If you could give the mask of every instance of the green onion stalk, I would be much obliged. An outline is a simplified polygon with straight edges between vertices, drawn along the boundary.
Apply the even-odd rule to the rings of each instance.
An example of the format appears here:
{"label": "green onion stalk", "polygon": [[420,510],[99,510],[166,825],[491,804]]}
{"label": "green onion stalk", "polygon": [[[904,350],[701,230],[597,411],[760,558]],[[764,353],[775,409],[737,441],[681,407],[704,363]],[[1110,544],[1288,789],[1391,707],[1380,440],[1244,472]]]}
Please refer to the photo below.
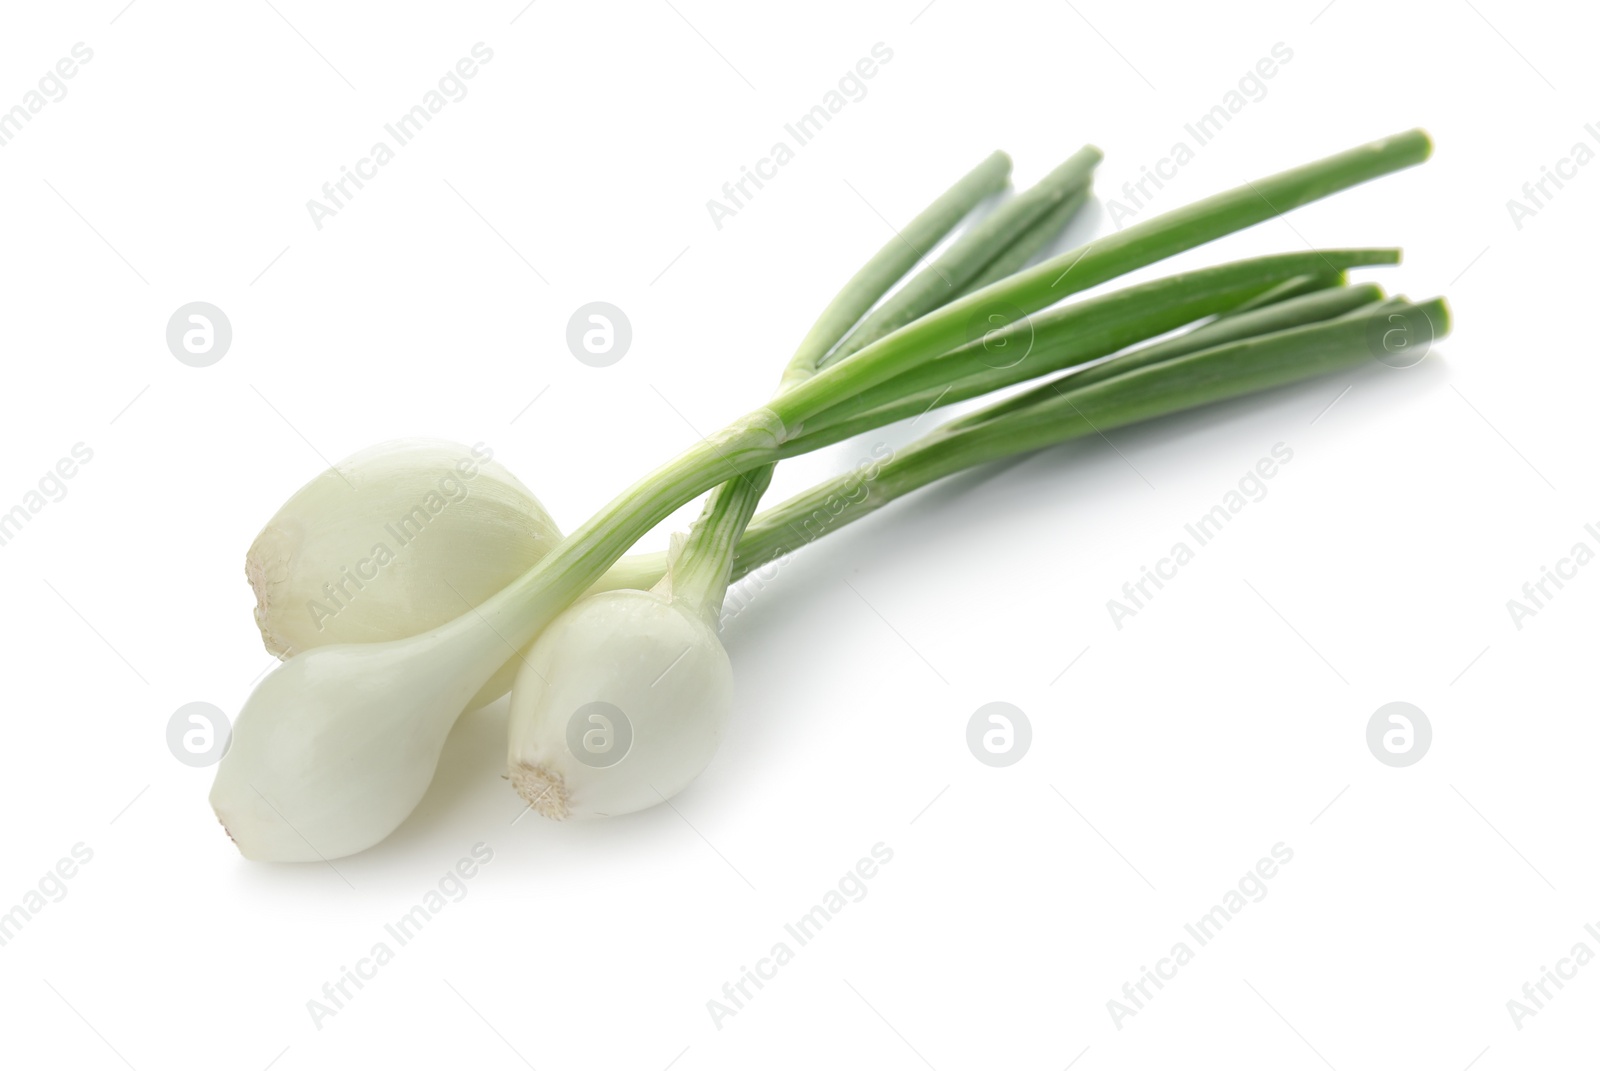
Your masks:
{"label": "green onion stalk", "polygon": [[[913,293],[897,324],[834,361],[832,338],[872,318],[867,311],[904,270],[889,263],[836,303],[831,323],[791,363],[778,394],[630,487],[497,594],[436,629],[400,641],[325,646],[294,655],[263,679],[242,708],[212,793],[213,808],[248,857],[272,859],[332,858],[367,848],[397,827],[426,790],[451,723],[490,677],[605,574],[648,531],[693,498],[722,485],[662,580],[702,608],[720,601],[737,556],[742,567],[762,557],[765,535],[787,527],[759,524],[742,540],[772,465],[799,450],[839,440],[865,418],[881,423],[935,385],[917,378],[920,369],[941,367],[975,391],[1016,372],[959,355],[979,338],[1023,330],[1020,321],[1090,287],[1367,180],[1422,162],[1431,150],[1426,134],[1412,130],[1222,193],[972,289],[988,272],[1013,266],[1018,241],[1039,241],[1030,225],[995,240],[992,256],[962,255],[943,292]],[[1098,372],[1122,357],[1072,370],[1035,388],[1030,403],[1007,398],[992,414],[959,420],[884,466],[873,492],[884,500],[954,471],[1100,428],[1113,427],[1345,366],[1357,359],[1368,327],[1357,312],[1216,344],[1114,373]],[[1382,251],[1350,251],[1319,266],[1300,261],[1289,275],[1234,284],[1224,308],[1195,304],[1189,315],[1264,314],[1333,286],[1296,282],[1309,289],[1261,302],[1275,286],[1393,257]],[[950,201],[946,215],[965,216],[976,191],[995,189],[992,177],[974,180]],[[1044,201],[1034,227],[1056,217],[1077,188],[1065,183],[1063,196]],[[524,679],[547,681],[553,666],[522,655]],[[518,788],[555,803],[556,785],[534,779]],[[1444,323],[1442,302],[1415,307]],[[1085,359],[1063,341],[1064,367]],[[1006,323],[997,333],[985,330],[999,311]],[[659,799],[681,786],[653,785]],[[882,389],[900,378],[908,394]],[[950,292],[960,295],[922,312]],[[1145,320],[1159,309],[1128,315]]]}

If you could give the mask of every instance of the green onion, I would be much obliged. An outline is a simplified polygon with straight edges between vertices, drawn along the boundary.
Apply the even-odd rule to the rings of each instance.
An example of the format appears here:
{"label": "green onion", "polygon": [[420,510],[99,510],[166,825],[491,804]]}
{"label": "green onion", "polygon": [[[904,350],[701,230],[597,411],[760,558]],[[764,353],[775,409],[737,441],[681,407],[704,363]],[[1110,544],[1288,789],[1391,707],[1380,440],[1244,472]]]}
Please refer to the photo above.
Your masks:
{"label": "green onion", "polygon": [[1015,308],[1025,315],[1122,274],[1260,222],[1365,181],[1425,161],[1432,149],[1426,133],[1414,130],[1350,150],[1205,199],[1095,241],[962,298],[872,344],[784,394],[768,407],[783,425],[783,437],[792,437],[810,418],[846,398],[908,370],[930,353],[944,352],[964,344],[970,325],[1000,307]]}
{"label": "green onion", "polygon": [[963,290],[963,294],[979,290],[1019,272],[1040,252],[1056,239],[1086,203],[1092,186],[1087,180],[1081,185],[1063,190],[1060,201],[1001,253]]}
{"label": "green onion", "polygon": [[1012,166],[1009,156],[997,151],[950,188],[877,252],[841,289],[804,337],[785,372],[785,382],[809,376],[868,310],[983,200],[1004,188]]}
{"label": "green onion", "polygon": [[[1031,393],[1027,404],[985,410],[936,430],[884,462],[869,481],[851,472],[818,485],[754,518],[736,552],[734,578],[744,575],[915,490],[964,469],[1143,421],[1358,366],[1374,359],[1370,341],[1374,324],[1382,324],[1393,308],[1409,308],[1428,319],[1434,339],[1449,332],[1449,311],[1442,298],[1416,305],[1383,302],[1336,319],[1279,330],[1183,354],[1175,352],[1166,362],[1130,368],[1095,383],[1072,387],[1081,374],[1071,374]],[[660,556],[642,556],[627,563],[639,579],[657,575],[663,566]]]}
{"label": "green onion", "polygon": [[[959,285],[917,287],[884,325],[928,304],[936,306],[831,363],[826,358],[838,339],[861,322],[928,243],[871,262],[827,311],[792,363],[777,396],[656,470],[609,503],[505,588],[441,627],[398,641],[320,647],[294,655],[262,680],[239,714],[211,796],[215,810],[251,858],[331,858],[366,848],[397,827],[425,791],[451,723],[506,659],[563,617],[551,643],[576,643],[594,664],[649,663],[662,648],[687,637],[690,688],[676,693],[668,710],[684,710],[700,687],[715,699],[728,681],[703,616],[725,587],[731,546],[759,498],[769,468],[804,444],[819,445],[857,419],[862,397],[877,420],[941,384],[917,378],[936,367],[954,392],[996,383],[1011,369],[976,369],[961,351],[1000,317],[1014,339],[1021,320],[1093,286],[1361,182],[1423,161],[1431,150],[1426,135],[1414,130],[1252,183],[1155,218],[945,301]],[[1101,346],[1157,338],[1150,326],[1216,316],[1189,334],[1190,353],[1168,340],[1112,356],[1097,365],[1066,372],[945,427],[885,465],[872,484],[868,502],[882,501],[950,473],[1000,457],[1354,365],[1371,358],[1369,338],[1395,315],[1428,317],[1435,338],[1449,326],[1444,303],[1363,305],[1328,319],[1299,322],[1331,306],[1295,304],[1333,286],[1343,268],[1394,259],[1392,252],[1367,250],[1303,258],[1286,278],[1222,276],[1228,284],[1190,289],[1167,280],[1175,310],[1085,303],[1038,318],[1048,325],[1101,322]],[[666,572],[666,609],[625,651],[606,644],[610,607],[643,608],[635,596],[585,603],[577,618],[563,614],[631,546],[679,506],[721,484],[728,484]],[[1035,241],[1054,209],[1028,215],[1026,203],[1003,212],[1008,236],[985,244],[973,239],[957,264],[968,284],[1013,263],[1020,243]],[[684,770],[708,755],[705,738],[677,738],[652,720],[641,769],[659,771],[669,791],[682,787]],[[564,675],[551,692],[514,708],[513,742],[547,737],[547,722],[597,681]],[[942,234],[1003,180],[1004,159],[987,164],[942,202],[924,231]],[[558,666],[532,650],[518,685]],[[758,557],[765,526],[747,531],[740,566]],[[1083,357],[1072,338],[1050,334],[1050,345],[1069,355],[1064,368]],[[617,784],[618,797],[630,808],[645,798],[637,783]],[[669,599],[677,582],[700,619]],[[1048,371],[1044,360],[1020,375]]]}
{"label": "green onion", "polygon": [[[1400,251],[1389,249],[1311,251],[1254,258],[1162,278],[1091,298],[1012,323],[997,333],[980,337],[935,360],[925,362],[890,380],[862,391],[807,421],[804,432],[785,445],[786,454],[799,454],[899,419],[914,417],[938,405],[949,405],[1102,356],[1210,315],[1229,310],[1280,280],[1296,279],[1312,266],[1349,267],[1398,263]],[[991,363],[1009,347],[1025,352],[1000,368]]]}
{"label": "green onion", "polygon": [[1019,251],[1028,253],[1032,242],[1044,234],[1054,210],[1065,205],[1081,206],[1094,168],[1103,156],[1091,145],[1074,154],[1037,185],[1010,200],[958,238],[950,248],[886,300],[842,340],[821,364],[833,364],[977,287],[973,285],[993,267],[1003,271]]}

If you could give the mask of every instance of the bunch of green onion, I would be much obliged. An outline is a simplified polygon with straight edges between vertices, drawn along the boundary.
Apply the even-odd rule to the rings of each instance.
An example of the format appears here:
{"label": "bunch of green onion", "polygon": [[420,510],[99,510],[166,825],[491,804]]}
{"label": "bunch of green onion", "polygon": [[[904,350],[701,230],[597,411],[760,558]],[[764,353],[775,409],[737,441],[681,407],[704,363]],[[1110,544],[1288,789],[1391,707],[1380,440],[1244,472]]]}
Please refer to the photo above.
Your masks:
{"label": "bunch of green onion", "polygon": [[[997,152],[952,186],[860,269],[821,314],[786,366],[772,398],[639,481],[565,538],[531,492],[484,453],[430,440],[384,444],[350,458],[297,491],[260,534],[246,561],[267,648],[284,659],[245,702],[210,796],[214,810],[247,858],[284,861],[338,858],[371,847],[400,825],[428,789],[449,730],[461,712],[511,693],[507,775],[527,806],[551,818],[611,816],[648,808],[683,790],[712,760],[733,709],[732,669],[717,630],[729,583],[903,495],[956,472],[1072,439],[1372,361],[1375,337],[1441,337],[1449,327],[1444,301],[1410,302],[1346,280],[1349,269],[1398,263],[1397,249],[1311,249],[1225,263],[1064,302],[1074,294],[1341,190],[1427,159],[1430,140],[1413,130],[1230,190],[1031,265],[1086,203],[1099,151],[1085,147],[1032,188],[998,204],[913,275],[918,262],[1007,184],[1011,161]],[[776,463],[908,417],[1001,391],[995,402],[947,422],[874,468],[828,481],[758,514]],[[427,502],[428,535],[390,562],[365,558],[380,528]],[[623,556],[674,510],[707,494],[701,517],[664,552]]]}

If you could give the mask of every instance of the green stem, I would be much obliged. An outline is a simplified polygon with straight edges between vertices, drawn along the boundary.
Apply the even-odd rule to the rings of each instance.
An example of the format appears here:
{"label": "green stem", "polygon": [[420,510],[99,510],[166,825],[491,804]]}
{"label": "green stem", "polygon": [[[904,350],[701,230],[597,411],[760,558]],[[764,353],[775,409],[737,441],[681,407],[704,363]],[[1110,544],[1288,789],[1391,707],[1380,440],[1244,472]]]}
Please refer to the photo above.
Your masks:
{"label": "green stem", "polygon": [[[1058,405],[1064,391],[1078,392],[1111,380],[1126,380],[1126,374],[1152,367],[1174,367],[1171,359],[1205,352],[1232,341],[1244,344],[1270,333],[1276,323],[1284,329],[1320,322],[1371,316],[1394,305],[1409,306],[1402,298],[1383,302],[1381,292],[1360,295],[1363,301],[1351,311],[1338,296],[1310,302],[1302,298],[1287,310],[1270,307],[1239,315],[1237,324],[1223,317],[1175,339],[1123,353],[1089,368],[1074,371],[1052,380],[1042,380],[1029,389],[993,403],[944,425],[947,432],[964,431],[1024,411],[1038,412],[1040,407]],[[1261,326],[1261,332],[1250,332],[1251,325]]]}
{"label": "green stem", "polygon": [[1010,199],[962,234],[946,251],[894,293],[849,333],[819,366],[834,364],[971,290],[971,284],[991,264],[1035,230],[1036,226],[1071,194],[1085,189],[1103,155],[1093,146],[1085,146],[1030,189]]}
{"label": "green stem", "polygon": [[864,315],[931,249],[939,243],[980,202],[1004,188],[1011,171],[1011,160],[1005,153],[996,151],[940,196],[883,247],[847,282],[824,310],[800,344],[785,371],[783,385],[810,377],[828,354],[852,329]]}
{"label": "green stem", "polygon": [[737,544],[769,485],[775,465],[756,469],[742,477],[720,485],[708,499],[702,515],[694,525],[672,568],[672,597],[696,609],[714,623],[720,611],[731,576],[732,562]]}
{"label": "green stem", "polygon": [[1028,317],[874,387],[857,393],[808,421],[803,434],[786,443],[785,452],[802,453],[881,426],[1105,356],[1204,317],[1231,310],[1279,280],[1293,279],[1329,263],[1340,268],[1395,263],[1400,259],[1397,249],[1311,251],[1252,258],[1158,279],[1079,301],[1036,317]]}
{"label": "green stem", "polygon": [[[827,480],[755,517],[737,547],[731,579],[735,580],[812,541],[862,517],[890,501],[950,473],[937,456],[921,448],[963,432],[959,420],[923,438],[882,466],[874,465]],[[1284,304],[1270,316],[1240,317],[1228,327],[1233,332],[1254,327],[1266,334],[1320,322],[1339,314],[1371,316],[1406,303],[1393,301],[1370,303],[1382,296],[1378,286],[1354,286],[1336,302],[1316,294]],[[1219,320],[1169,340],[1131,352],[1115,361],[1129,360],[1124,372],[1148,365],[1142,356],[1157,353],[1167,360],[1205,351],[1229,342],[1244,342],[1244,337],[1227,338],[1213,328],[1229,321]],[[658,552],[625,557],[597,584],[595,590],[651,586],[666,569],[666,555]],[[1004,403],[981,410],[983,424],[1006,420],[1012,409]],[[1084,373],[1075,373],[1058,381],[1071,388]],[[1068,439],[1072,428],[1059,427]],[[1344,309],[1357,301],[1368,304]],[[994,459],[985,455],[972,463]]]}
{"label": "green stem", "polygon": [[[1040,183],[1008,201],[957,239],[946,252],[909,280],[827,351],[829,334],[845,322],[846,312],[866,308],[913,266],[914,259],[906,255],[937,244],[960,218],[955,209],[970,209],[992,190],[983,166],[964,179],[920,215],[853,278],[829,306],[786,369],[778,394],[809,378],[822,365],[842,358],[960,295],[984,268],[1028,237],[1057,206],[1087,182],[1101,154],[1089,146],[1071,157]],[[672,568],[674,597],[689,600],[703,612],[715,616],[725,595],[735,545],[773,474],[769,467],[714,489]]]}
{"label": "green stem", "polygon": [[[797,436],[809,419],[861,391],[903,373],[919,362],[963,344],[968,322],[996,301],[1013,303],[1027,313],[1046,307],[1068,294],[1382,174],[1421,162],[1429,153],[1429,140],[1419,130],[1354,149],[1197,203],[1131,227],[951,303],[808,378],[660,468],[607,505],[516,580],[477,609],[514,649],[524,646],[559,612],[593,583],[633,544],[683,503],[748,470],[780,460],[782,443]],[[1169,362],[1085,389],[1096,392],[1174,363]],[[1028,425],[1018,422],[1011,441],[1025,440]],[[1124,408],[1135,412],[1141,400],[1137,391]]]}
{"label": "green stem", "polygon": [[[1169,340],[1148,345],[1072,372],[1070,376],[1054,381],[1075,390],[1139,368],[1212,347],[1305,324],[1328,320],[1382,301],[1384,291],[1374,283],[1316,291],[1243,312],[1228,313]],[[966,426],[1022,408],[1054,393],[1054,385],[1046,383],[956,420],[950,426]]]}
{"label": "green stem", "polygon": [[1059,202],[1025,233],[1009,245],[975,278],[962,291],[963,295],[987,287],[1020,271],[1042,250],[1059,236],[1087,201],[1091,190],[1091,183],[1086,179],[1081,185],[1065,190]]}
{"label": "green stem", "polygon": [[[1010,159],[997,151],[946,191],[882,248],[849,280],[819,316],[784,369],[778,393],[813,376],[821,362],[883,295],[983,200],[1005,186],[1010,169]],[[726,590],[733,548],[771,479],[772,466],[756,469],[714,488],[673,565],[675,598],[683,599],[708,616],[715,617]]]}
{"label": "green stem", "polygon": [[907,371],[927,356],[963,346],[969,331],[997,310],[1030,314],[1082,290],[1378,176],[1423,162],[1432,150],[1427,134],[1417,129],[1355,148],[1202,200],[1105,237],[959,299],[881,339],[784,393],[768,406],[784,425],[786,439],[798,435],[808,420],[838,402]]}
{"label": "green stem", "polygon": [[[922,447],[937,471],[942,467],[947,472],[1086,434],[1098,433],[1161,415],[1267,389],[1374,360],[1371,332],[1386,322],[1386,311],[1372,311],[1252,338],[1132,370],[1100,382],[1039,397],[1039,404],[949,432]],[[1411,307],[1431,322],[1435,339],[1448,331],[1448,309],[1442,298]]]}
{"label": "green stem", "polygon": [[1341,270],[1308,275],[1286,281],[1273,287],[1247,302],[1242,303],[1234,312],[1239,313],[1248,312],[1280,301],[1325,289],[1343,287],[1346,283],[1346,274]]}
{"label": "green stem", "polygon": [[624,552],[680,506],[716,486],[757,467],[775,462],[783,428],[767,409],[752,412],[663,465],[619,495],[568,536],[528,570],[472,612],[486,620],[513,651],[525,646],[558,614],[590,587]]}
{"label": "green stem", "polygon": [[[1342,317],[1215,347],[1074,390],[1065,390],[1039,405],[956,430],[940,429],[892,457],[873,476],[851,473],[818,486],[757,516],[748,529],[735,558],[735,579],[872,512],[903,495],[962,470],[1081,437],[1359,365],[1374,359],[1370,341],[1373,324],[1385,324],[1390,302]],[[1449,331],[1448,310],[1442,298],[1409,308],[1430,321],[1435,339]],[[633,568],[651,568],[642,560]]]}

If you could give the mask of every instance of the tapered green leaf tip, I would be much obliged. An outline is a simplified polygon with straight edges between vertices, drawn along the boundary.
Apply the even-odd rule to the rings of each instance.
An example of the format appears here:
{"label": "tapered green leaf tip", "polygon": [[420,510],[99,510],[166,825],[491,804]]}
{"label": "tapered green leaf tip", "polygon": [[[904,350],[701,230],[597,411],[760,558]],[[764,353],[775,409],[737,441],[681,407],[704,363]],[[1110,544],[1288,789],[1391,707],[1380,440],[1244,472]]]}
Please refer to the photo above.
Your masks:
{"label": "tapered green leaf tip", "polygon": [[1408,151],[1404,154],[1414,163],[1421,163],[1430,158],[1433,150],[1433,141],[1428,132],[1419,127],[1409,130],[1386,139],[1381,145],[1386,143],[1390,146],[1404,145]]}
{"label": "tapered green leaf tip", "polygon": [[1428,303],[1428,316],[1434,330],[1434,339],[1442,338],[1450,333],[1453,325],[1453,315],[1449,304],[1445,298],[1441,296]]}

